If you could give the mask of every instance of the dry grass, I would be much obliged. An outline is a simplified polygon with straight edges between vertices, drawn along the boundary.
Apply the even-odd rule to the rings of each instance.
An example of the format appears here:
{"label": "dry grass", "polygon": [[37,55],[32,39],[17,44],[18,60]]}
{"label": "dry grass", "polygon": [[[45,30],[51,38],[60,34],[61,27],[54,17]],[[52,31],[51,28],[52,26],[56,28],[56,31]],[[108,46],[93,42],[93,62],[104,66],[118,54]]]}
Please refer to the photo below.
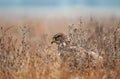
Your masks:
{"label": "dry grass", "polygon": [[[48,38],[50,38],[49,34],[45,34],[40,37],[42,38],[35,41],[31,41],[30,35],[32,29],[28,27],[24,27],[18,28],[15,30],[20,31],[21,35],[22,36],[18,38],[10,31],[15,27],[9,27],[7,28],[1,27],[0,32],[0,79],[118,79],[120,78],[119,73],[120,75],[120,24],[116,20],[114,24],[113,21],[108,20],[108,22],[106,23],[97,21],[96,19],[92,18],[88,21],[80,20],[80,23],[77,25],[71,25],[68,27],[68,31],[67,33],[71,39],[72,43],[78,47],[82,47],[87,50],[93,51],[99,54],[99,55],[103,57],[103,60],[102,65],[98,62],[93,65],[90,61],[89,63],[88,61],[93,59],[89,58],[88,58],[83,62],[76,62],[80,64],[81,65],[75,66],[76,60],[66,61],[62,61],[61,57],[58,54],[57,48],[49,44],[51,40]],[[70,63],[74,64],[72,65],[74,66],[69,66]],[[71,59],[77,59],[72,57],[71,57]],[[113,26],[108,26],[111,25]]]}

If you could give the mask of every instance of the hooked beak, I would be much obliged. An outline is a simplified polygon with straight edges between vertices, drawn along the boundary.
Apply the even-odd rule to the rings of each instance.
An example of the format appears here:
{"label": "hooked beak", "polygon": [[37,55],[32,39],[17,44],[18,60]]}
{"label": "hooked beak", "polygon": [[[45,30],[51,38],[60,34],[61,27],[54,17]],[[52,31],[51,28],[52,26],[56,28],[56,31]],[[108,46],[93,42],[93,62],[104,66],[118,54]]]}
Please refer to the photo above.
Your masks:
{"label": "hooked beak", "polygon": [[55,40],[54,40],[50,42],[52,43],[51,44],[55,43]]}
{"label": "hooked beak", "polygon": [[53,42],[52,40],[51,44],[55,43]]}

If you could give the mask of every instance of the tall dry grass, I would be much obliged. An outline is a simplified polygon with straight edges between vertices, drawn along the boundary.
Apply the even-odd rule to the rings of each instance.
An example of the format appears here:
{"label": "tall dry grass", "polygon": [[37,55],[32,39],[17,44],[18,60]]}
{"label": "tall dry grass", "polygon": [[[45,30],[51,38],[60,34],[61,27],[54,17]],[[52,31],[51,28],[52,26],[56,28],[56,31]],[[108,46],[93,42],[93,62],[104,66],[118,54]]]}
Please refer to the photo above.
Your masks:
{"label": "tall dry grass", "polygon": [[[89,64],[88,61],[92,59],[88,58],[82,63],[78,62],[81,65],[75,66],[74,64],[75,60],[71,61],[62,61],[61,57],[58,55],[58,51],[56,47],[57,46],[50,45],[51,37],[53,37],[48,34],[43,34],[40,38],[35,41],[31,41],[30,34],[31,36],[31,31],[32,29],[26,26],[27,27],[22,27],[15,29],[20,32],[20,36],[22,37],[18,37],[11,32],[10,30],[11,30],[16,27],[10,27],[4,28],[6,27],[1,27],[0,32],[0,79],[118,79],[120,78],[119,73],[120,75],[120,24],[118,20],[115,21],[111,20],[113,21],[108,20],[107,24],[103,21],[99,21],[93,18],[89,18],[91,19],[87,21],[81,19],[79,24],[71,25],[68,27],[68,31],[67,34],[70,38],[72,43],[76,46],[78,47],[82,47],[86,50],[94,51],[104,58],[103,59],[102,65],[98,62],[94,65],[90,62]],[[69,66],[69,62],[73,64],[73,67]],[[108,26],[111,25],[113,26]]]}

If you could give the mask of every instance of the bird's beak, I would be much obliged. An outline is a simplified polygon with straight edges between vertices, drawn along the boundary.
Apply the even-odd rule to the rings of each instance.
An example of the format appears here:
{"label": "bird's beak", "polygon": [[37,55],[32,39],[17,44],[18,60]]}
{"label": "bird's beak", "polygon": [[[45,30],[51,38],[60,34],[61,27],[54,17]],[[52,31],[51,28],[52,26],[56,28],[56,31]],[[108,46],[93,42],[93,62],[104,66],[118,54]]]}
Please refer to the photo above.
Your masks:
{"label": "bird's beak", "polygon": [[55,43],[53,42],[55,41],[51,41],[51,44]]}
{"label": "bird's beak", "polygon": [[55,43],[55,40],[53,40],[52,39],[51,44]]}

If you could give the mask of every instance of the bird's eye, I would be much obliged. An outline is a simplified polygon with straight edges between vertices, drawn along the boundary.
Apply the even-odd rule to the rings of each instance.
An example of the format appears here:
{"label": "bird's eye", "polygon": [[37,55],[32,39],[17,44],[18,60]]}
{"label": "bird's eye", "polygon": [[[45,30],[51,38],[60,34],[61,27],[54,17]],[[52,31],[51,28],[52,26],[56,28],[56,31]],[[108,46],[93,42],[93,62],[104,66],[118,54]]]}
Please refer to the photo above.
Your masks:
{"label": "bird's eye", "polygon": [[58,40],[56,37],[52,39],[55,41],[59,41]]}
{"label": "bird's eye", "polygon": [[54,40],[57,41],[58,39],[58,37],[55,37]]}

